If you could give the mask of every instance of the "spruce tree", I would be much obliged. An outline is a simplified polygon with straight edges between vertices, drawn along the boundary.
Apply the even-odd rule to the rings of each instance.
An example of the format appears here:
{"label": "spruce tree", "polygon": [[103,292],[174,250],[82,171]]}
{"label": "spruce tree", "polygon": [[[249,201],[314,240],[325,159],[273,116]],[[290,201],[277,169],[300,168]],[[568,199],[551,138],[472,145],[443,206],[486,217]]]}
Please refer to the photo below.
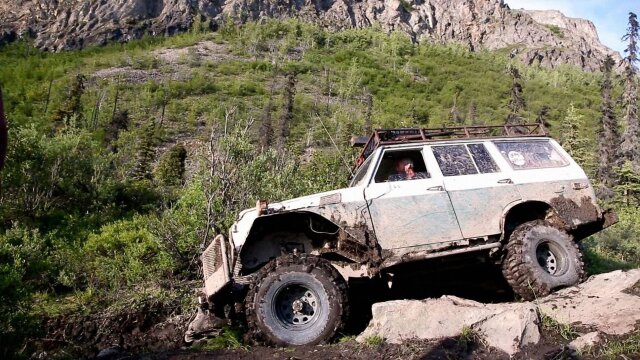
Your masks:
{"label": "spruce tree", "polygon": [[548,121],[549,110],[550,110],[549,106],[545,105],[543,105],[537,113],[536,122],[542,125],[546,128],[550,128],[552,126],[551,125]]}
{"label": "spruce tree", "polygon": [[520,84],[521,78],[520,73],[516,67],[510,64],[509,68],[509,72],[512,78],[511,94],[511,98],[508,105],[510,112],[507,117],[506,122],[507,125],[519,125],[523,122],[520,113],[520,112],[526,108],[526,103],[523,97],[523,91],[521,83]]}
{"label": "spruce tree", "polygon": [[76,77],[69,90],[67,98],[53,116],[54,127],[59,131],[66,127],[76,127],[83,122],[84,118],[82,108],[81,98],[85,90],[86,77],[82,74],[78,74]]}
{"label": "spruce tree", "polygon": [[278,154],[283,154],[286,142],[289,135],[291,123],[293,118],[293,109],[296,90],[297,75],[295,71],[291,71],[287,76],[287,80],[284,87],[284,106],[281,118],[278,136],[278,140],[277,144],[278,148]]}
{"label": "spruce tree", "polygon": [[629,25],[627,34],[622,39],[629,42],[625,51],[627,55],[624,60],[625,68],[624,72],[625,76],[624,87],[623,101],[625,109],[624,116],[624,122],[626,125],[626,129],[623,135],[623,140],[621,146],[623,161],[629,161],[634,171],[640,171],[640,145],[638,142],[640,139],[640,126],[638,120],[638,90],[636,61],[638,61],[637,55],[638,25],[637,15],[631,12],[629,15]]}
{"label": "spruce tree", "polygon": [[136,147],[135,162],[129,174],[130,179],[138,180],[151,179],[152,175],[151,170],[155,155],[156,138],[155,137],[155,122],[152,120],[142,128],[140,137]]}
{"label": "spruce tree", "polygon": [[563,119],[561,123],[561,145],[582,167],[589,167],[591,161],[587,147],[587,139],[580,136],[580,129],[584,126],[583,116],[578,113],[573,104],[571,104],[567,111],[567,115]]}
{"label": "spruce tree", "polygon": [[128,130],[129,124],[129,113],[127,109],[117,111],[115,115],[107,125],[105,129],[105,133],[103,141],[105,145],[110,151],[114,153],[118,151],[117,146],[114,142],[119,138],[119,135],[122,130]]}
{"label": "spruce tree", "polygon": [[160,157],[157,168],[155,170],[155,178],[161,184],[165,186],[179,186],[183,184],[185,171],[185,165],[187,156],[187,152],[183,144],[176,144]]}
{"label": "spruce tree", "polygon": [[612,99],[612,70],[614,62],[611,56],[607,56],[604,61],[602,69],[603,73],[603,79],[601,87],[602,101],[601,112],[601,116],[598,133],[598,162],[596,172],[596,177],[600,183],[599,193],[601,197],[607,199],[613,197],[613,190],[617,182],[615,173],[615,169],[619,164],[619,160],[617,146],[619,139],[618,123],[615,115],[614,106]]}

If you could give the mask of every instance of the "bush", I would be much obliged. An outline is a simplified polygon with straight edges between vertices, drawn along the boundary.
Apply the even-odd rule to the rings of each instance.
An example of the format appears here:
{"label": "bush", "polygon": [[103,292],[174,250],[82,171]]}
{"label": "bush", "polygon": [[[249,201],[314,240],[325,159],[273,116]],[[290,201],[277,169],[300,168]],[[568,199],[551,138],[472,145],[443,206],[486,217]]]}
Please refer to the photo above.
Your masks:
{"label": "bush", "polygon": [[138,215],[129,220],[122,220],[103,226],[98,233],[90,235],[84,248],[88,259],[88,278],[90,286],[100,290],[109,290],[116,291],[157,281],[170,275],[173,263],[167,253],[163,251],[161,245],[149,230],[148,225],[151,221],[151,217]]}
{"label": "bush", "polygon": [[620,206],[616,209],[620,220],[617,224],[583,241],[588,269],[589,273],[596,274],[619,269],[640,268],[640,224],[637,222],[640,217],[640,208]]}

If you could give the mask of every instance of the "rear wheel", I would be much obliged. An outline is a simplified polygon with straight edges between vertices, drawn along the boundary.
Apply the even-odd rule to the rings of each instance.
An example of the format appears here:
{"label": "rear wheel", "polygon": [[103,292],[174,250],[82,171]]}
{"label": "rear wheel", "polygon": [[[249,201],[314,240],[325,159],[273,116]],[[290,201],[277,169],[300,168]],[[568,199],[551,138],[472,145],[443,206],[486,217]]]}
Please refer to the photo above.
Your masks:
{"label": "rear wheel", "polygon": [[584,266],[581,252],[578,246],[567,232],[559,229],[542,220],[537,220],[520,225],[513,232],[507,245],[507,255],[503,263],[503,274],[515,293],[527,300],[532,300],[537,297],[546,296],[553,290],[574,285],[584,278]]}
{"label": "rear wheel", "polygon": [[274,260],[259,271],[246,299],[247,320],[251,335],[276,345],[313,345],[329,340],[343,327],[348,310],[346,283],[328,261],[317,257],[316,256],[285,256]]}

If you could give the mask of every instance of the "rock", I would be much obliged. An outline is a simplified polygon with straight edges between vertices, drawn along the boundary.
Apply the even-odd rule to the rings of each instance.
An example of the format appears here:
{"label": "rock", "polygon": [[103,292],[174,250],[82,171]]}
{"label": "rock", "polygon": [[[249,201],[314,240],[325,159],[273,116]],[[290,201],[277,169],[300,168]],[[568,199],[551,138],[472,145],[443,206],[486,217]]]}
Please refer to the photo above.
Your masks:
{"label": "rock", "polygon": [[[516,46],[522,59],[527,63],[554,67],[564,63],[573,64],[587,70],[598,70],[602,59],[608,54],[613,55],[615,60],[620,60],[619,54],[601,44],[592,23],[586,20],[569,18],[556,11],[533,11],[512,10],[500,0],[409,0],[405,1],[353,0],[325,0],[321,2],[306,0],[177,0],[67,1],[25,0],[17,3],[0,4],[0,43],[24,36],[33,36],[38,48],[55,51],[80,48],[87,45],[103,44],[108,41],[126,41],[146,35],[167,35],[188,29],[196,19],[205,19],[213,29],[227,18],[239,22],[258,20],[268,17],[277,18],[295,17],[334,30],[379,26],[387,32],[400,31],[407,33],[413,40],[440,43],[459,43],[471,49],[497,49]],[[559,31],[549,25],[558,26]]]}
{"label": "rock", "polygon": [[425,339],[437,339],[461,335],[463,328],[468,327],[478,332],[486,341],[488,345],[504,351],[510,355],[517,353],[522,346],[529,344],[535,344],[541,339],[537,324],[538,315],[535,306],[530,303],[492,304],[484,304],[451,296],[444,296],[438,299],[416,300],[398,300],[374,304],[372,309],[373,318],[368,327],[357,339],[360,343],[370,336],[381,336],[389,343],[400,343],[405,340],[414,338]]}
{"label": "rock", "polygon": [[537,344],[540,338],[538,314],[543,313],[562,324],[571,325],[579,325],[592,331],[573,341],[569,347],[577,351],[583,350],[599,341],[601,333],[612,335],[623,335],[633,331],[640,322],[640,296],[638,291],[640,279],[640,269],[625,271],[619,271],[593,276],[582,284],[562,290],[533,302],[493,304],[484,304],[451,296],[444,296],[438,299],[416,300],[398,300],[374,304],[372,308],[373,319],[363,333],[358,336],[357,341],[363,342],[368,336],[379,336],[391,343],[397,343],[414,338],[431,340],[457,336],[461,334],[464,327],[470,327],[485,339],[488,345],[504,351],[510,355],[514,355],[527,344]]}
{"label": "rock", "polygon": [[632,331],[640,320],[640,296],[630,294],[628,290],[634,286],[640,279],[640,269],[635,269],[626,272],[618,271],[593,276],[583,283],[577,286],[561,290],[540,300],[539,304],[540,310],[557,321],[564,324],[577,324],[603,332],[610,335],[621,335]]}
{"label": "rock", "polygon": [[103,360],[123,360],[131,358],[131,355],[126,352],[119,346],[113,346],[102,350],[97,354],[96,359]]}
{"label": "rock", "polygon": [[600,341],[600,336],[599,332],[595,331],[596,332],[591,332],[580,336],[571,342],[569,343],[568,347],[579,352],[584,350],[595,345],[596,343]]}

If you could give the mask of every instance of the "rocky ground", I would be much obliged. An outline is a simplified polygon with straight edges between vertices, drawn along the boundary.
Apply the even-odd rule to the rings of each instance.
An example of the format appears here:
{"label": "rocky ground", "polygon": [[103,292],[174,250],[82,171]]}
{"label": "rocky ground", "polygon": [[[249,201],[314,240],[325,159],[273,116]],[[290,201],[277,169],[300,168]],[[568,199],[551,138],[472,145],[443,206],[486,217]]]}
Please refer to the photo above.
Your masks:
{"label": "rocky ground", "polygon": [[276,348],[244,344],[229,334],[224,333],[216,339],[179,349],[132,355],[121,348],[111,348],[102,351],[98,358],[105,359],[193,360],[198,359],[450,359],[595,359],[605,358],[640,359],[640,269],[625,272],[618,271],[594,276],[581,285],[563,290],[532,302],[499,303],[487,304],[452,296],[420,300],[396,300],[377,303],[373,306],[373,318],[365,330],[358,336],[342,336],[333,344],[292,348]]}

